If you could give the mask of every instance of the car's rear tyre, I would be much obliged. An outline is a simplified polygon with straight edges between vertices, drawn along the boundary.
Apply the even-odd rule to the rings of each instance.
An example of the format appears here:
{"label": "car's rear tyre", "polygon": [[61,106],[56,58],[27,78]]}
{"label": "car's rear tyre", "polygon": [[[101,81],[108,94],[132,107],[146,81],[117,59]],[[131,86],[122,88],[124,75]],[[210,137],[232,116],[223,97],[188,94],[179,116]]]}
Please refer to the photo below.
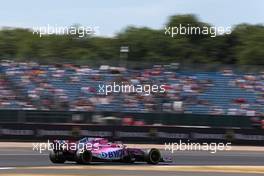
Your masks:
{"label": "car's rear tyre", "polygon": [[159,150],[154,148],[151,149],[146,152],[144,157],[146,162],[149,164],[158,164],[161,160],[161,155]]}
{"label": "car's rear tyre", "polygon": [[88,150],[84,150],[86,151],[78,151],[77,150],[75,159],[78,164],[90,164],[92,161],[92,152]]}
{"label": "car's rear tyre", "polygon": [[52,150],[49,155],[50,161],[53,163],[64,163],[66,160],[63,154],[63,152],[59,151],[54,151]]}

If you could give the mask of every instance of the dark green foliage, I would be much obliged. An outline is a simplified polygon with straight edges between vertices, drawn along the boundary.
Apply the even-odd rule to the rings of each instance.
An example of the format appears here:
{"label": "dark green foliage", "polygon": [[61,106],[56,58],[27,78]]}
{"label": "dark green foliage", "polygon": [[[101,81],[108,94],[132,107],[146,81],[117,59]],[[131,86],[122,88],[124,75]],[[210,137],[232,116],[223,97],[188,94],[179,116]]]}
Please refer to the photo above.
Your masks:
{"label": "dark green foliage", "polygon": [[[163,62],[198,63],[207,64],[239,64],[264,65],[264,25],[256,25],[240,24],[233,29],[231,34],[217,35],[215,38],[208,35],[180,35],[173,38],[164,34],[165,29],[156,30],[144,27],[141,28],[130,26],[112,38],[102,37],[91,37],[79,38],[75,36],[67,35],[45,35],[40,37],[27,29],[9,29],[5,28],[0,31],[0,59],[30,60],[43,61],[52,61],[57,62],[64,61],[81,63],[86,62],[90,62],[102,60],[118,60],[120,56],[119,50],[121,46],[129,46],[130,51],[127,59],[130,61],[144,61],[148,62],[152,61]],[[199,27],[206,26],[210,27],[209,24],[201,22],[193,15],[178,15],[170,17],[166,26],[190,25]]]}

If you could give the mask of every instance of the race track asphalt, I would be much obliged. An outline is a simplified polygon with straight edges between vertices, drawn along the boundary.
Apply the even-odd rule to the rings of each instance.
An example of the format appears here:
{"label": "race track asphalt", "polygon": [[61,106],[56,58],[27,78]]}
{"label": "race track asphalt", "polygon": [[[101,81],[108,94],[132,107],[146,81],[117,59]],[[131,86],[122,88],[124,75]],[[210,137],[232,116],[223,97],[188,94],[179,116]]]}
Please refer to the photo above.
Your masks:
{"label": "race track asphalt", "polygon": [[132,176],[149,175],[154,176],[159,175],[168,176],[166,175],[187,176],[229,176],[264,175],[264,151],[219,151],[215,153],[211,153],[207,151],[177,151],[172,154],[167,151],[162,151],[163,154],[173,156],[173,163],[165,163],[155,166],[142,163],[129,164],[111,163],[94,163],[90,165],[76,165],[78,164],[68,162],[64,164],[53,164],[49,161],[48,152],[40,153],[36,151],[32,151],[32,148],[27,147],[23,148],[24,147],[0,147],[0,175],[13,176],[17,175],[21,176],[25,175],[29,176],[34,175],[42,176],[43,175],[90,175],[106,176],[113,175],[128,175]]}

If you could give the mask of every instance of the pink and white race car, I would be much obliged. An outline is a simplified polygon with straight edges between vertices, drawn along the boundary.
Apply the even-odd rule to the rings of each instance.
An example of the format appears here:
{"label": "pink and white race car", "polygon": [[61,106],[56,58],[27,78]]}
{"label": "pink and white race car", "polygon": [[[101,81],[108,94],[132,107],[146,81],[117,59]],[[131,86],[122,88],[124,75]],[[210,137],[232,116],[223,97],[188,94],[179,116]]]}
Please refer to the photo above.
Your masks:
{"label": "pink and white race car", "polygon": [[153,148],[145,151],[141,149],[135,148],[129,148],[125,145],[119,142],[111,143],[107,139],[103,138],[94,138],[86,137],[78,141],[60,140],[54,140],[52,144],[52,150],[49,155],[51,162],[56,163],[63,163],[66,161],[74,161],[80,164],[88,164],[92,162],[116,162],[133,163],[137,161],[140,162],[146,162],[149,164],[157,164],[160,162],[170,162],[173,160],[168,157],[162,157],[160,151],[157,149]]}

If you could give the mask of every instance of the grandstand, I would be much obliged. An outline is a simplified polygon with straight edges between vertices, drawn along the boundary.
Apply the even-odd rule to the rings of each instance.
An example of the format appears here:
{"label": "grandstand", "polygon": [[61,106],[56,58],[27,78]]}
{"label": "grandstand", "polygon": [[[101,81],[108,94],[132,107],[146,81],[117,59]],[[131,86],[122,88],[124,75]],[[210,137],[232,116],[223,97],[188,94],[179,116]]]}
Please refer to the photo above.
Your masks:
{"label": "grandstand", "polygon": [[[240,73],[236,73],[231,70],[219,70],[214,72],[177,70],[168,68],[161,65],[146,69],[110,69],[110,67],[103,67],[99,68],[86,66],[60,65],[42,65],[35,63],[23,63],[2,61],[0,68],[0,89],[1,93],[0,102],[0,109],[44,110],[89,111],[108,111],[131,112],[140,112],[144,113],[151,112],[187,113],[198,114],[232,115],[253,116],[263,116],[264,110],[264,73],[244,74]],[[143,94],[127,93],[128,94],[113,93],[108,96],[102,95],[98,93],[98,85],[113,82],[122,82],[146,84],[164,84],[167,92],[163,94],[151,94],[147,96]],[[182,102],[181,107],[175,109],[174,102]]]}

